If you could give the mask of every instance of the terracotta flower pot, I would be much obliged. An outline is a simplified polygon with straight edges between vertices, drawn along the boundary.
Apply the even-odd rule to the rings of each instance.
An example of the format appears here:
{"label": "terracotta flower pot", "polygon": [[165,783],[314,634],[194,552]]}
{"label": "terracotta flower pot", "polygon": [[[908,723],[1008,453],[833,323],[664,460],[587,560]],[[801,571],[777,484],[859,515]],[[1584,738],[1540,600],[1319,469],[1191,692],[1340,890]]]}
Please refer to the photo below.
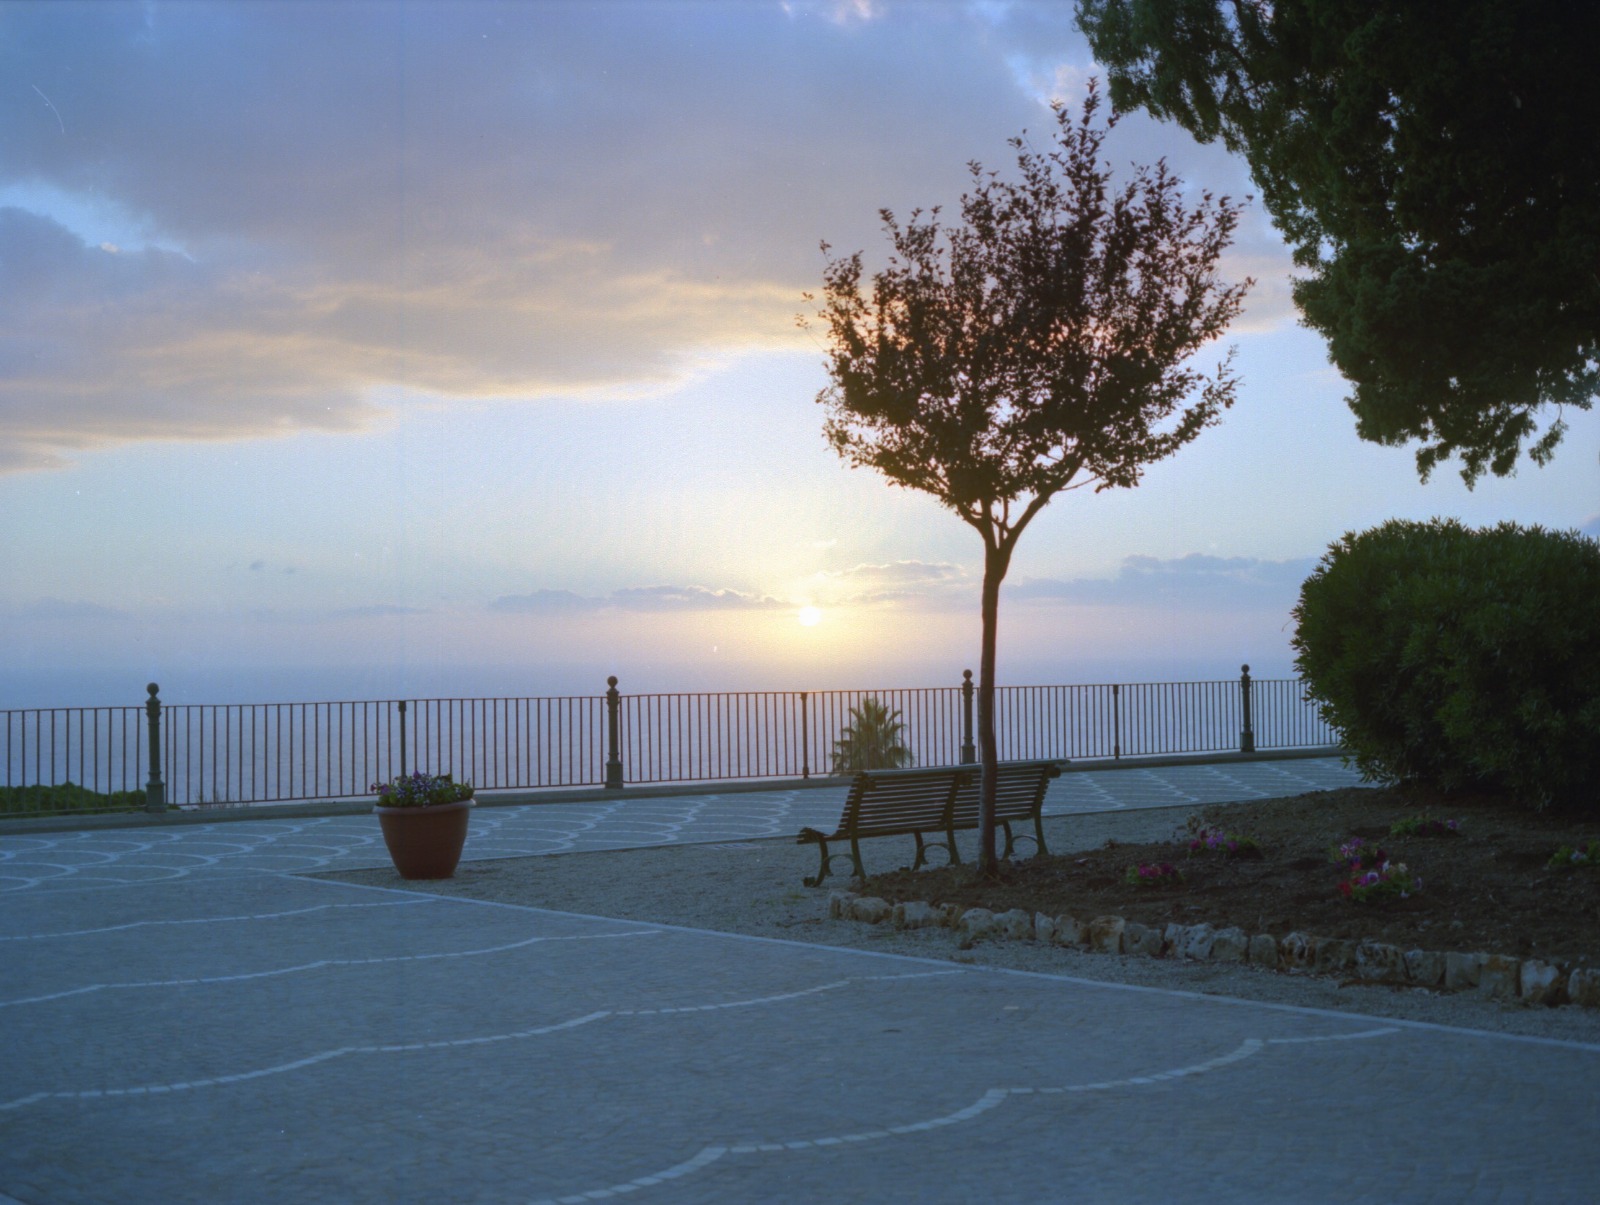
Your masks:
{"label": "terracotta flower pot", "polygon": [[464,801],[420,807],[395,807],[375,806],[386,845],[398,872],[405,879],[442,879],[452,877],[460,858],[467,832],[469,815],[474,801]]}

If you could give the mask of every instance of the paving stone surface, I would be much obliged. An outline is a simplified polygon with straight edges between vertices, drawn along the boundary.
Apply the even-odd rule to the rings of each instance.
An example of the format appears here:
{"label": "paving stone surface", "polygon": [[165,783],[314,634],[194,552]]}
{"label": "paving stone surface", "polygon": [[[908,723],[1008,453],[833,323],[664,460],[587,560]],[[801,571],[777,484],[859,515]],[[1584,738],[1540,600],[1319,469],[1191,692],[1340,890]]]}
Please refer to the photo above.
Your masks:
{"label": "paving stone surface", "polygon": [[0,1070],[0,1191],[22,1202],[409,1201],[782,1201],[1353,1200],[1375,1190],[1390,1200],[1496,1200],[1536,1187],[1549,1200],[1582,1200],[1600,1169],[1593,1143],[1600,1050],[1071,981],[264,874],[13,894],[0,924],[0,1011],[6,1034]]}
{"label": "paving stone surface", "polygon": [[[215,824],[7,835],[0,831],[0,892],[50,885],[80,887],[185,878],[200,873],[308,872],[388,865],[375,815],[235,820]],[[696,842],[713,843],[795,835],[804,825],[831,830],[839,816],[847,788],[827,788],[658,797],[626,794],[601,802],[476,807],[462,858],[472,860]],[[1073,772],[1052,782],[1044,811],[1049,815],[1259,799],[1360,784],[1358,776],[1337,758]]]}
{"label": "paving stone surface", "polygon": [[257,841],[257,821],[194,829],[5,838],[0,849],[0,1198],[29,1204],[218,1202],[729,1202],[1408,1201],[1589,1200],[1600,1175],[1599,1045],[1543,1041],[494,904],[295,876],[361,856],[355,816],[334,825],[275,827]]}

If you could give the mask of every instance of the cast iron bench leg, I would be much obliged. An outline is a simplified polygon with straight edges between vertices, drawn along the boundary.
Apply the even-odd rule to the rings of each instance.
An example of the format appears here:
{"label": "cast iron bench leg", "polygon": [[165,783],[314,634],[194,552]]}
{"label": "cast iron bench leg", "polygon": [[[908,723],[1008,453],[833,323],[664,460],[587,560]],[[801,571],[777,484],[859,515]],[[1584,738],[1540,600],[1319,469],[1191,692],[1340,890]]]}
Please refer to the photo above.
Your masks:
{"label": "cast iron bench leg", "polygon": [[1009,820],[1000,822],[1005,835],[1005,845],[1001,857],[1007,860],[1011,859],[1015,851],[1015,843],[1017,839],[1032,840],[1036,843],[1036,853],[1043,854],[1048,852],[1043,836],[1041,820],[1037,816],[1034,820],[1035,830],[1035,835],[1021,834],[1013,834]]}
{"label": "cast iron bench leg", "polygon": [[818,875],[803,878],[804,885],[810,887],[819,886],[829,873],[832,858],[829,854],[826,841],[817,841],[820,852],[820,863]]}
{"label": "cast iron bench leg", "polygon": [[948,830],[938,838],[925,841],[923,833],[919,831],[913,833],[917,847],[917,855],[912,868],[914,870],[920,869],[927,861],[926,855],[929,850],[935,848],[943,849],[947,856],[947,865],[960,864],[961,860],[958,848],[955,843],[954,830]]}

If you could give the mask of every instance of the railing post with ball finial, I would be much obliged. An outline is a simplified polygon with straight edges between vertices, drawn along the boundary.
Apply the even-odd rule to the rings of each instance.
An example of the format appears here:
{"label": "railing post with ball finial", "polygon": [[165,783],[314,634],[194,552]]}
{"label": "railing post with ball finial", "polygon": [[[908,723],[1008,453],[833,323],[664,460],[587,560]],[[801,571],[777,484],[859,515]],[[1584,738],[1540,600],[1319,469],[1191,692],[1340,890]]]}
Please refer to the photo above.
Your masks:
{"label": "railing post with ball finial", "polygon": [[623,769],[620,757],[620,695],[618,689],[618,677],[608,676],[608,688],[605,697],[606,701],[608,740],[608,753],[605,768],[604,788],[609,789],[621,789],[623,785]]}
{"label": "railing post with ball finial", "polygon": [[973,709],[975,689],[972,679],[972,670],[963,670],[962,698],[963,706],[963,736],[960,755],[960,762],[965,765],[976,764],[977,759],[973,736]]}
{"label": "railing post with ball finial", "polygon": [[149,777],[146,786],[146,811],[152,813],[164,812],[166,808],[161,770],[161,754],[160,729],[161,703],[158,696],[159,685],[151,682],[147,687],[148,699],[145,705],[147,720],[148,744],[150,767]]}
{"label": "railing post with ball finial", "polygon": [[1256,753],[1255,735],[1253,730],[1251,678],[1248,664],[1243,664],[1240,681],[1242,725],[1240,736],[1240,753],[1251,754]]}

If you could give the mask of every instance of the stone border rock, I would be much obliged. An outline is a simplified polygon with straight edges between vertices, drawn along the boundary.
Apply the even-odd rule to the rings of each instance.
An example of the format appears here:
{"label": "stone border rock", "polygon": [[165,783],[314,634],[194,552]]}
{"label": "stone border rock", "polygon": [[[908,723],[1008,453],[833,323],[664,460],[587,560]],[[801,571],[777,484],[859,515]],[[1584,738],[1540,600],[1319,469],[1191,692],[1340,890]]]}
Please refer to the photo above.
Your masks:
{"label": "stone border rock", "polygon": [[1353,941],[1293,932],[1281,939],[1265,933],[1252,935],[1237,927],[1216,928],[1209,924],[1150,927],[1114,915],[1083,919],[1064,914],[1055,918],[1018,909],[996,914],[989,909],[915,901],[892,904],[878,897],[862,897],[850,891],[834,891],[828,898],[828,917],[892,926],[898,929],[949,928],[964,950],[980,939],[1034,941],[1079,950],[1136,957],[1175,958],[1244,963],[1276,971],[1322,974],[1350,973],[1363,982],[1417,986],[1450,992],[1473,991],[1488,999],[1550,1006],[1565,1003],[1600,1009],[1600,968],[1587,969],[1497,954],[1428,951],[1372,941]]}

